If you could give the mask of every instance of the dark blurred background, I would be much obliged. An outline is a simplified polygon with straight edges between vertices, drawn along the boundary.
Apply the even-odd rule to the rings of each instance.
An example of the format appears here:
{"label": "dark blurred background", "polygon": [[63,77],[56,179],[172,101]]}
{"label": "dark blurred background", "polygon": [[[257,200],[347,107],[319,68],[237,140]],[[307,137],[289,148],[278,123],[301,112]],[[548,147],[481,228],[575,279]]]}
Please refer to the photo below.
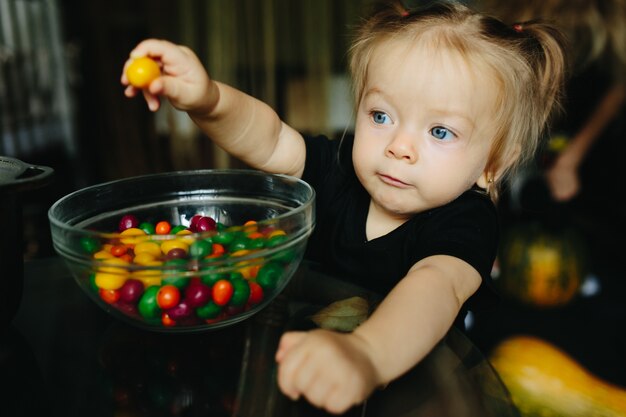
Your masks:
{"label": "dark blurred background", "polygon": [[56,174],[52,185],[22,196],[24,212],[25,259],[52,255],[46,212],[51,204],[65,194],[88,185],[126,177],[166,171],[205,168],[241,167],[240,163],[231,159],[202,136],[185,115],[166,105],[156,114],[150,113],[142,99],[126,99],[119,81],[124,63],[133,47],[144,38],[156,37],[187,45],[196,51],[214,78],[231,84],[269,103],[284,119],[297,128],[331,135],[350,126],[351,105],[345,73],[345,55],[350,27],[367,1],[292,0],[188,0],[90,1],[68,0],[0,0],[0,155],[15,157],[25,162],[53,167]]}
{"label": "dark blurred background", "polygon": [[[176,170],[241,166],[204,138],[186,116],[166,105],[156,113],[149,112],[142,99],[126,99],[119,81],[124,63],[131,49],[141,40],[150,37],[163,38],[189,46],[198,53],[211,75],[269,103],[295,129],[333,136],[351,127],[351,101],[346,72],[346,51],[351,27],[370,1],[366,0],[108,0],[0,0],[0,154],[54,168],[56,175],[51,185],[23,195],[24,253],[25,260],[53,255],[46,210],[61,196],[85,186],[131,176]],[[620,260],[624,249],[625,190],[623,173],[625,118],[622,104],[589,152],[580,169],[583,190],[569,202],[553,202],[542,175],[547,157],[554,157],[553,150],[543,149],[538,161],[505,190],[500,205],[505,233],[511,225],[535,220],[548,229],[559,227],[576,229],[587,243],[590,264],[577,298],[565,306],[539,309],[506,299],[501,311],[477,315],[470,335],[485,353],[508,334],[533,333],[559,344],[599,376],[626,386],[626,342],[625,279]],[[565,109],[570,118],[559,120],[574,135],[612,85],[623,86],[624,67],[607,64],[605,56],[572,69]],[[581,5],[591,6],[590,15],[620,1],[494,1],[484,1],[489,10],[502,14],[494,5],[522,8],[522,4],[555,6],[549,12],[565,17],[564,7],[581,11]],[[616,52],[626,56],[626,44],[612,44],[607,53]],[[578,35],[589,36],[590,26],[573,24]],[[605,29],[609,21],[596,15],[591,17]],[[611,25],[625,29],[623,20]],[[617,12],[609,16],[623,18]]]}

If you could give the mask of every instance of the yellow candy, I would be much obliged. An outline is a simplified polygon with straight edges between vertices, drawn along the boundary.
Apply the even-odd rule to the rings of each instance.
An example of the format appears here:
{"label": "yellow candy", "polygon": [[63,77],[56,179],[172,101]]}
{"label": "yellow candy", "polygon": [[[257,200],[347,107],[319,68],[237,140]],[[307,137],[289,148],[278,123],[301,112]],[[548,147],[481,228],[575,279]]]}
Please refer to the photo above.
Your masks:
{"label": "yellow candy", "polygon": [[147,241],[145,242],[141,242],[135,245],[134,250],[135,255],[144,254],[149,254],[153,256],[153,259],[161,255],[161,250],[159,244],[155,242],[151,241]]}
{"label": "yellow candy", "polygon": [[241,262],[235,265],[237,267],[236,271],[242,274],[245,279],[255,279],[261,266],[262,265],[256,264],[251,264],[248,262]]}
{"label": "yellow candy", "polygon": [[95,273],[95,283],[97,287],[107,290],[115,290],[121,288],[126,281],[127,275],[118,274],[112,273],[100,272]]}
{"label": "yellow candy", "polygon": [[180,236],[179,240],[186,243],[190,246],[195,240],[196,239],[192,236],[188,236],[186,235],[191,235],[194,233],[187,229],[183,229],[176,233],[176,236]]}
{"label": "yellow candy", "polygon": [[[131,274],[133,278],[140,280],[143,283],[145,288],[154,285],[161,285],[162,277],[161,279],[162,272],[159,270],[141,270],[139,271],[135,271]],[[145,266],[158,266],[162,265],[162,262],[156,261],[151,262]]]}
{"label": "yellow candy", "polygon": [[170,250],[175,249],[181,249],[185,251],[187,253],[189,249],[189,244],[188,244],[184,241],[181,239],[175,239],[171,240],[167,240],[162,243],[161,242],[161,247],[160,247],[163,254],[167,255]]}
{"label": "yellow candy", "polygon": [[160,286],[162,282],[162,278],[159,276],[133,276],[133,278],[135,278],[142,282],[144,286],[144,288],[147,288],[151,286]]}
{"label": "yellow candy", "polygon": [[[147,252],[143,252],[136,255],[133,260],[134,263],[140,265],[148,265],[155,261],[156,257],[152,254]],[[159,250],[159,256],[160,254],[160,248]]]}
{"label": "yellow candy", "polygon": [[[112,258],[110,259],[106,259],[106,265],[99,268],[95,275],[95,284],[100,288],[108,290],[114,290],[122,287],[129,275],[129,271],[124,267],[129,265],[128,263],[121,259],[117,258]],[[110,266],[111,264],[120,266]]]}
{"label": "yellow candy", "polygon": [[128,262],[119,258],[114,257],[105,260],[107,261],[102,263],[104,264],[98,268],[99,272],[122,273],[128,273],[126,268],[129,264]]}
{"label": "yellow candy", "polygon": [[268,238],[273,238],[271,237],[282,235],[286,235],[286,232],[280,229],[278,229],[269,233]]}
{"label": "yellow candy", "polygon": [[135,245],[139,243],[144,242],[148,239],[148,237],[145,232],[141,229],[137,228],[128,228],[121,232],[120,235],[125,237],[120,239],[121,242],[128,245]]}
{"label": "yellow candy", "polygon": [[103,259],[110,259],[115,257],[110,253],[111,252],[105,250],[101,250],[93,254],[94,259],[102,260]]}

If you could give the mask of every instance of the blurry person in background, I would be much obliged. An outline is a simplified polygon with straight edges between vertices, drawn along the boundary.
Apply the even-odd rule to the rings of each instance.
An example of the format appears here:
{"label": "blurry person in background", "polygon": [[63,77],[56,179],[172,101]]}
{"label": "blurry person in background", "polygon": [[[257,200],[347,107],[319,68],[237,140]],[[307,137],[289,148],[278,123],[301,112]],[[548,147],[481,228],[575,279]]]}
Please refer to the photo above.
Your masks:
{"label": "blurry person in background", "polygon": [[534,193],[535,202],[527,202],[532,206],[530,215],[542,214],[543,207],[537,209],[537,200],[548,200],[549,221],[575,226],[586,236],[591,252],[592,271],[598,274],[621,256],[618,241],[624,230],[626,211],[624,199],[623,165],[625,130],[624,110],[626,67],[626,0],[476,0],[476,7],[511,24],[532,19],[544,19],[558,26],[568,37],[571,61],[569,78],[566,85],[561,115],[553,121],[547,146],[540,154],[536,168],[541,172],[542,193]]}

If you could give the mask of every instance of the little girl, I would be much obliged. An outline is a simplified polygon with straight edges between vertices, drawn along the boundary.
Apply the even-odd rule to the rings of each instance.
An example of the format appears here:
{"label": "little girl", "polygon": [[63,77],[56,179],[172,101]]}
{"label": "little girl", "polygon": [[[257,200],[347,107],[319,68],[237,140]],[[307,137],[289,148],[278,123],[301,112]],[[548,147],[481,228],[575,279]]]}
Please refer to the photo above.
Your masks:
{"label": "little girl", "polygon": [[[490,299],[490,272],[497,246],[498,222],[493,200],[506,174],[531,156],[550,113],[557,101],[563,77],[564,62],[561,35],[550,26],[535,21],[509,26],[454,3],[443,3],[412,11],[388,2],[361,25],[350,52],[350,67],[354,82],[356,120],[354,137],[340,141],[304,136],[283,122],[269,106],[235,89],[211,79],[194,53],[185,47],[160,40],[144,40],[130,53],[131,59],[147,55],[161,62],[162,75],[142,91],[151,111],[158,110],[161,96],[188,114],[212,141],[253,168],[300,177],[316,188],[316,229],[308,244],[307,257],[325,265],[336,274],[387,295],[371,317],[350,334],[323,330],[285,333],[276,354],[279,387],[289,398],[305,397],[309,402],[337,414],[362,401],[375,389],[400,376],[424,358],[468,308],[476,308]],[[122,75],[128,98],[140,92]]]}

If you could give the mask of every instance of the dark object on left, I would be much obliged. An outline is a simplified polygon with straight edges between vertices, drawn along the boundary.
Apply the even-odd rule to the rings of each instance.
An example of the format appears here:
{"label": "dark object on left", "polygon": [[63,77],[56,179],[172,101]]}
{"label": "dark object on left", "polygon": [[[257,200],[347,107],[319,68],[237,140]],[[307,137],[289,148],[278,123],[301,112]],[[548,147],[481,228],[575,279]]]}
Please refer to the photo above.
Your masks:
{"label": "dark object on left", "polygon": [[45,186],[51,181],[54,170],[48,167],[29,164],[15,158],[0,156],[0,282],[1,287],[0,296],[0,329],[4,330],[12,320],[20,305],[23,285],[23,258],[22,247],[23,231],[21,194],[28,191]]}

